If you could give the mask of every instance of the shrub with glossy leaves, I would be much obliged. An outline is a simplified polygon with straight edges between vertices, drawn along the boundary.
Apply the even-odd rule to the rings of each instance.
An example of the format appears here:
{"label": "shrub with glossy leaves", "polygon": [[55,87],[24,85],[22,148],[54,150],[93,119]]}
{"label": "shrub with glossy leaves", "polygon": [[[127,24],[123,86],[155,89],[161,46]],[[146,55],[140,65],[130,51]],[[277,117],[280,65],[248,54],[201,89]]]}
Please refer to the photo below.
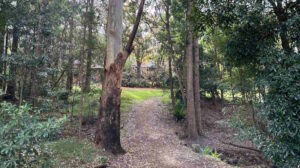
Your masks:
{"label": "shrub with glossy leaves", "polygon": [[264,101],[261,107],[261,117],[268,124],[266,124],[269,134],[270,135],[259,138],[259,136],[254,139],[254,141],[263,151],[266,155],[274,161],[275,165],[282,167],[297,167],[300,163],[300,102],[300,56],[296,53],[285,53],[282,51],[273,50],[264,57],[261,58],[261,62],[264,66],[264,74],[263,78],[268,91],[264,97]]}
{"label": "shrub with glossy leaves", "polygon": [[49,119],[43,122],[39,117],[39,111],[32,111],[29,105],[25,105],[18,107],[9,103],[3,102],[0,106],[0,148],[0,167],[33,167],[38,165],[42,163],[47,164],[47,153],[43,147],[43,142],[47,141],[54,138],[56,134],[60,129],[63,123],[66,119],[66,117],[59,119]]}

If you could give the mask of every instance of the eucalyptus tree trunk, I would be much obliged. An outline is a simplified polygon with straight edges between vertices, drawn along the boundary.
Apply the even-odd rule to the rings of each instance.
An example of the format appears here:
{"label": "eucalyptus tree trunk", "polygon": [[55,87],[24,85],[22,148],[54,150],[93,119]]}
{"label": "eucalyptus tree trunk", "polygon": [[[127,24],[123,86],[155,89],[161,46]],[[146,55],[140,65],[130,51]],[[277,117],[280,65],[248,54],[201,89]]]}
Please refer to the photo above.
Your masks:
{"label": "eucalyptus tree trunk", "polygon": [[167,38],[169,45],[169,54],[168,61],[169,71],[168,69],[169,77],[170,91],[171,97],[172,109],[174,112],[175,108],[175,102],[174,85],[173,78],[172,61],[172,57],[174,57],[173,44],[171,39],[170,26],[170,13],[169,8],[171,1],[169,0],[167,0],[166,5],[166,22]]}
{"label": "eucalyptus tree trunk", "polygon": [[187,77],[187,114],[186,112],[187,118],[187,132],[189,139],[196,139],[198,134],[197,131],[195,115],[195,108],[193,80],[193,40],[191,14],[192,8],[192,4],[193,4],[192,0],[188,0],[187,3],[188,3],[187,8],[187,30],[186,49],[186,57]]}
{"label": "eucalyptus tree trunk", "polygon": [[122,70],[128,57],[131,53],[133,49],[133,41],[135,37],[139,25],[143,10],[145,0],[141,0],[138,11],[135,23],[126,46],[125,49],[122,49],[122,25],[123,5],[123,1],[117,0],[109,0],[107,34],[107,54],[104,71],[104,80],[102,86],[102,92],[100,100],[100,106],[97,124],[97,129],[95,135],[95,142],[107,150],[115,154],[125,153],[126,152],[122,149],[120,141],[120,120],[121,88],[121,82]]}
{"label": "eucalyptus tree trunk", "polygon": [[200,49],[198,41],[198,37],[195,37],[193,44],[194,48],[194,87],[195,111],[196,124],[197,128],[198,135],[200,135],[203,133],[202,122],[202,116],[200,102],[200,81],[199,76],[200,78],[199,70],[200,60],[199,49]]}
{"label": "eucalyptus tree trunk", "polygon": [[88,15],[88,41],[87,45],[88,49],[87,56],[86,70],[86,74],[84,90],[85,92],[89,92],[90,90],[91,71],[92,58],[93,42],[93,29],[94,11],[94,0],[90,0],[90,4],[89,5],[90,7]]}

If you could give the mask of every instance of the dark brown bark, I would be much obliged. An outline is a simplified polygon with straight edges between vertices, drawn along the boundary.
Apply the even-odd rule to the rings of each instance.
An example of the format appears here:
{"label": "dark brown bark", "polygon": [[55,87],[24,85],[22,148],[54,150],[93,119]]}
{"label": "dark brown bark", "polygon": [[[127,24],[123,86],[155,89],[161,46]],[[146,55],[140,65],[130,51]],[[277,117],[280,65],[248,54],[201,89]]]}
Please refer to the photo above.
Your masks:
{"label": "dark brown bark", "polygon": [[[15,98],[16,86],[16,65],[14,63],[10,63],[9,68],[9,79],[7,85],[7,94],[11,96],[13,98]],[[14,58],[17,53],[19,40],[18,32],[18,28],[15,26],[14,26],[13,31],[13,35],[12,50],[12,54]]]}
{"label": "dark brown bark", "polygon": [[84,88],[84,92],[89,92],[90,90],[91,71],[92,59],[93,41],[92,43],[93,37],[93,21],[94,15],[93,17],[94,4],[94,0],[90,0],[90,4],[89,5],[90,7],[88,17],[88,41],[87,45],[88,49],[87,55],[86,72],[85,84]]}
{"label": "dark brown bark", "polygon": [[120,139],[120,110],[121,98],[120,100],[121,92],[121,81],[122,69],[126,60],[122,62],[116,60],[126,58],[127,51],[124,53],[119,53],[119,55],[115,61],[107,71],[105,68],[104,73],[103,90],[101,94],[100,105],[100,109],[98,119],[99,117],[98,124],[98,128],[96,132],[96,136],[95,138],[96,144],[100,144],[101,146],[115,154],[124,153],[124,151],[121,146]]}
{"label": "dark brown bark", "polygon": [[192,4],[193,4],[192,0],[188,0],[187,13],[187,30],[186,49],[186,57],[187,77],[187,131],[189,139],[193,139],[197,138],[197,132],[195,114],[194,94],[193,77],[193,50],[192,45],[193,47],[192,27],[191,14],[192,8]]}
{"label": "dark brown bark", "polygon": [[174,85],[173,79],[172,62],[172,58],[174,54],[173,48],[173,44],[171,39],[170,24],[170,13],[169,8],[170,4],[170,0],[167,0],[166,5],[166,22],[167,38],[169,45],[169,54],[168,61],[169,71],[168,69],[169,75],[169,81],[171,98],[172,108],[173,112],[175,109],[175,102]]}
{"label": "dark brown bark", "polygon": [[196,123],[198,135],[200,135],[203,133],[202,124],[202,116],[200,104],[200,78],[199,70],[200,60],[199,49],[200,49],[198,41],[198,37],[195,37],[193,44],[194,48],[194,90],[195,108],[195,113]]}
{"label": "dark brown bark", "polygon": [[132,51],[133,47],[133,42],[140,22],[144,6],[145,0],[141,0],[138,11],[135,23],[129,39],[127,43],[126,47],[123,51],[119,53],[113,63],[105,66],[109,68],[104,68],[104,79],[102,88],[103,88],[101,97],[100,102],[100,108],[98,117],[97,128],[95,135],[95,143],[103,147],[107,150],[111,152],[115,154],[125,153],[121,146],[120,139],[120,114],[121,92],[121,80],[122,70],[126,61],[128,57]]}

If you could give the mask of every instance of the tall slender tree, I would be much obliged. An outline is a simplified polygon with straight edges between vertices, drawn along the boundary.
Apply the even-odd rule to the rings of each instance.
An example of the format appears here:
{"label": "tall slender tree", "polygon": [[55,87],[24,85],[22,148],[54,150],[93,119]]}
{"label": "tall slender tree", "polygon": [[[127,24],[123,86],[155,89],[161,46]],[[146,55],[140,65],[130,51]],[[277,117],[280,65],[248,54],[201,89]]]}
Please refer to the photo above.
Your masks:
{"label": "tall slender tree", "polygon": [[166,6],[166,22],[167,38],[169,45],[169,50],[168,63],[169,71],[168,69],[169,76],[171,100],[172,105],[172,109],[175,110],[175,102],[174,85],[173,78],[172,61],[172,57],[174,57],[173,43],[171,38],[170,23],[170,8],[171,2],[170,0],[166,0],[165,4]]}
{"label": "tall slender tree", "polygon": [[89,5],[89,11],[87,14],[88,19],[87,17],[88,27],[88,34],[87,51],[87,56],[86,69],[86,73],[84,89],[85,92],[89,92],[90,90],[91,71],[92,60],[93,48],[93,37],[94,13],[94,0],[90,0]]}
{"label": "tall slender tree", "polygon": [[187,17],[186,15],[187,23],[187,28],[186,47],[186,58],[187,78],[187,123],[188,123],[187,127],[187,131],[189,139],[193,139],[197,138],[197,132],[195,114],[195,104],[194,97],[193,74],[193,38],[192,25],[191,14],[192,10],[193,2],[192,0],[188,0],[187,3]]}
{"label": "tall slender tree", "polygon": [[[7,94],[11,96],[12,100],[13,99],[15,98],[16,86],[16,66],[14,62],[11,62],[9,66],[9,78],[7,86]],[[15,25],[13,29],[13,37],[12,50],[12,54],[15,55],[17,54],[19,40],[18,29],[17,25]]]}
{"label": "tall slender tree", "polygon": [[200,75],[199,71],[200,61],[199,49],[200,49],[197,35],[195,35],[193,43],[194,51],[194,89],[195,113],[196,123],[198,135],[200,135],[203,133],[202,124],[202,118],[200,102]]}
{"label": "tall slender tree", "polygon": [[73,63],[74,59],[73,48],[73,43],[74,21],[74,14],[75,14],[74,10],[74,6],[75,0],[73,0],[73,4],[71,4],[72,15],[71,15],[69,23],[70,27],[69,42],[69,48],[68,63],[67,68],[68,66],[67,73],[66,90],[67,90],[69,94],[70,94],[72,90],[73,78]]}
{"label": "tall slender tree", "polygon": [[[35,54],[35,57],[41,57],[42,53],[43,45],[43,30],[46,28],[43,26],[46,20],[46,9],[48,5],[49,1],[48,0],[44,0],[41,2],[41,6],[39,11],[39,15],[37,31]],[[39,94],[38,77],[36,72],[35,71],[39,67],[35,67],[35,70],[32,70],[31,75],[32,76],[31,83],[31,96],[33,100],[33,106],[36,106],[38,102],[37,102]]]}
{"label": "tall slender tree", "polygon": [[[2,76],[3,68],[3,62],[4,60],[3,61],[4,54],[4,50],[5,38],[5,34],[4,27],[0,27],[0,73]],[[0,88],[2,88],[2,81],[0,81]]]}
{"label": "tall slender tree", "polygon": [[123,1],[117,0],[109,0],[109,6],[107,32],[107,54],[105,66],[104,71],[104,80],[102,86],[102,92],[100,102],[100,106],[97,125],[97,129],[95,135],[95,139],[96,143],[108,150],[116,154],[121,153],[125,153],[121,146],[120,139],[120,110],[121,98],[120,100],[121,92],[121,82],[122,70],[124,66],[127,59],[131,53],[133,49],[133,42],[136,35],[143,11],[145,0],[141,0],[138,10],[135,23],[132,30],[125,48],[122,50],[122,25],[123,5]]}
{"label": "tall slender tree", "polygon": [[85,94],[84,87],[85,89],[84,77],[83,79],[84,72],[83,68],[84,68],[85,55],[86,37],[87,20],[86,16],[88,11],[89,4],[89,0],[86,1],[86,5],[85,12],[84,12],[82,17],[83,27],[83,31],[81,49],[80,65],[79,76],[80,84],[81,88],[80,103],[80,109],[79,126],[79,136],[81,139],[82,124],[83,106]]}

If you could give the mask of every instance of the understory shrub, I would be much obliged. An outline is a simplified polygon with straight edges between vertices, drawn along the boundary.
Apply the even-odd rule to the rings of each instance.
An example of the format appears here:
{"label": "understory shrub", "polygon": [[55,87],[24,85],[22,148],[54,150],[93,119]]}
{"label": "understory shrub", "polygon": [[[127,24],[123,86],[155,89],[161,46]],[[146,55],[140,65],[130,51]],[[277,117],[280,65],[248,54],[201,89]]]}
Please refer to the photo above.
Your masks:
{"label": "understory shrub", "polygon": [[31,107],[26,104],[22,106],[18,107],[12,104],[4,102],[0,106],[0,149],[0,167],[8,168],[9,167],[35,167],[39,165],[38,167],[47,167],[50,163],[47,156],[48,156],[47,152],[43,145],[42,146],[43,142],[48,141],[55,138],[57,133],[61,130],[62,124],[66,121],[66,117],[58,119],[50,118],[46,120],[39,119],[40,113],[39,111],[32,111]]}
{"label": "understory shrub", "polygon": [[265,69],[263,76],[264,82],[269,91],[264,96],[264,103],[260,106],[261,112],[261,117],[263,121],[266,121],[266,126],[269,133],[268,135],[263,134],[253,139],[253,141],[264,153],[268,157],[273,161],[276,166],[281,167],[295,167],[299,166],[300,162],[300,102],[300,58],[298,53],[284,53],[283,51],[271,50],[266,56],[261,59],[261,63],[264,65]]}
{"label": "understory shrub", "polygon": [[[300,59],[299,54],[293,53],[289,53],[289,54],[274,50],[259,60],[264,66],[264,70],[262,74],[262,81],[268,91],[263,96],[263,102],[256,105],[259,112],[257,120],[260,121],[258,127],[240,118],[246,118],[241,115],[239,116],[236,115],[231,121],[231,126],[238,129],[240,138],[245,138],[249,139],[263,152],[265,156],[271,160],[276,167],[281,167],[285,168],[294,167],[298,167],[300,163],[300,102],[299,104],[300,96]],[[242,114],[241,110],[239,114]],[[249,111],[248,114],[252,114]]]}
{"label": "understory shrub", "polygon": [[177,122],[178,121],[185,119],[186,114],[185,109],[185,108],[184,104],[180,101],[177,100],[175,105],[174,116]]}

